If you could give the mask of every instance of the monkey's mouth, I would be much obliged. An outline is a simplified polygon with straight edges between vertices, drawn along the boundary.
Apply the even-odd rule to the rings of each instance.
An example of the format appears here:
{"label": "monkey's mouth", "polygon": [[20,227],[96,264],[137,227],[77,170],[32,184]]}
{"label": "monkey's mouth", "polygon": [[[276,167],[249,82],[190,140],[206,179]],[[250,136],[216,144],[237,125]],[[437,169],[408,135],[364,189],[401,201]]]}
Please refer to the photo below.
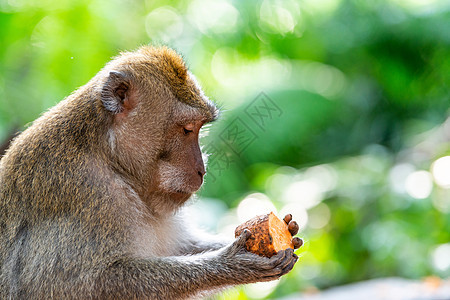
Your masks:
{"label": "monkey's mouth", "polygon": [[170,189],[166,189],[165,192],[171,195],[178,196],[189,196],[193,194],[193,192],[189,191],[185,190],[187,189],[172,188]]}
{"label": "monkey's mouth", "polygon": [[191,195],[192,193],[181,190],[177,189],[179,190],[175,190],[174,193],[176,194],[187,195]]}
{"label": "monkey's mouth", "polygon": [[191,197],[192,193],[183,190],[177,189],[169,192],[168,193],[170,197],[170,198],[179,203],[183,203],[189,199]]}

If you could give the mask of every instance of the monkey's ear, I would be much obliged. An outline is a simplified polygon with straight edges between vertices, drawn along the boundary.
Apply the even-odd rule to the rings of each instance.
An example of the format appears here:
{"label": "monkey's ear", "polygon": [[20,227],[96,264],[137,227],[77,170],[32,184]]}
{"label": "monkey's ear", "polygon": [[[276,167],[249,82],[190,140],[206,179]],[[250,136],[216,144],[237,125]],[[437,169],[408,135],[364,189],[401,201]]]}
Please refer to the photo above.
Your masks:
{"label": "monkey's ear", "polygon": [[131,109],[130,96],[130,89],[131,83],[129,79],[124,73],[116,71],[111,71],[102,89],[101,95],[101,99],[104,106],[107,110],[112,112],[116,114],[120,113],[127,109]]}

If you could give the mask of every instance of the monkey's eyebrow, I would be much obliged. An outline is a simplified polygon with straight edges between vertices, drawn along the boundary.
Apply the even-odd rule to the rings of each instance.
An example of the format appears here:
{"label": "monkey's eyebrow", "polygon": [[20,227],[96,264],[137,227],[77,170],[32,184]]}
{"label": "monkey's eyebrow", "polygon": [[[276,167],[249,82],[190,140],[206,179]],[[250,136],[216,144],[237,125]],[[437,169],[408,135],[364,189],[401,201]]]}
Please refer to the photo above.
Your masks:
{"label": "monkey's eyebrow", "polygon": [[203,121],[204,126],[206,124],[210,124],[216,121],[217,121],[218,118],[216,117],[212,117],[214,118],[208,118]]}
{"label": "monkey's eyebrow", "polygon": [[214,122],[219,119],[218,118],[220,114],[220,110],[216,107],[214,107],[214,109],[208,117],[206,117],[204,122],[206,123],[210,123]]}
{"label": "monkey's eyebrow", "polygon": [[219,119],[220,111],[218,110],[217,109],[214,113],[209,116],[205,117],[202,121],[204,122],[204,124],[212,123],[218,120]]}

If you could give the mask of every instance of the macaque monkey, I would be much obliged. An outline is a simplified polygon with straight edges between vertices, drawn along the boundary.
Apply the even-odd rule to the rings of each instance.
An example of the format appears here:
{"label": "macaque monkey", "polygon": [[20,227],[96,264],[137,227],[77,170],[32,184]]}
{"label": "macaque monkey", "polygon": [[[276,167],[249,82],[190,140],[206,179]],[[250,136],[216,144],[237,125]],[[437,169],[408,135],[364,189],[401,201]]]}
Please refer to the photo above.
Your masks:
{"label": "macaque monkey", "polygon": [[[181,219],[179,209],[202,184],[205,170],[198,139],[200,127],[218,117],[218,110],[202,92],[195,78],[187,69],[181,57],[173,50],[166,48],[143,47],[136,51],[123,53],[107,64],[93,79],[44,114],[14,140],[0,163],[0,299],[185,299],[232,285],[274,280],[290,271],[298,258],[291,249],[280,251],[270,259],[247,252],[244,246],[251,233],[247,230],[230,243],[209,240],[194,236]],[[290,232],[296,234],[299,226],[292,223]]]}

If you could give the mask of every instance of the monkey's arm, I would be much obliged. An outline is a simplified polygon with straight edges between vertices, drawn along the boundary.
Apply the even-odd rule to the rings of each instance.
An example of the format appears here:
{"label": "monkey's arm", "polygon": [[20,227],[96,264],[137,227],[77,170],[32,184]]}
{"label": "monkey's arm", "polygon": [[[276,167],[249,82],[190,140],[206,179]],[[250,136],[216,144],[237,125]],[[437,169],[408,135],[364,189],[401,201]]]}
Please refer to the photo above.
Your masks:
{"label": "monkey's arm", "polygon": [[225,239],[218,236],[214,236],[196,229],[195,232],[190,232],[185,235],[184,242],[182,246],[180,246],[180,254],[182,255],[193,254],[197,254],[205,252],[217,250],[223,248],[231,242]]}
{"label": "monkey's arm", "polygon": [[189,219],[186,215],[182,214],[181,216],[177,216],[174,220],[178,224],[177,228],[178,238],[180,241],[179,249],[177,253],[179,255],[188,255],[197,254],[205,252],[217,250],[222,248],[229,244],[233,241],[217,235],[213,235],[200,229],[189,221]]}
{"label": "monkey's arm", "polygon": [[[106,272],[103,272],[104,278],[100,280],[104,285],[99,296],[102,299],[183,299],[196,294],[202,291],[217,287],[221,285],[231,284],[230,280],[224,280],[224,276],[219,273],[228,273],[220,265],[217,259],[210,257],[197,256],[187,257],[178,257],[153,258],[149,259],[138,259],[127,257],[119,259],[110,264]],[[121,280],[111,281],[113,277]]]}
{"label": "monkey's arm", "polygon": [[262,257],[245,251],[245,244],[250,235],[247,230],[233,243],[219,250],[202,254],[190,256],[147,258],[139,258],[125,257],[116,259],[109,264],[105,270],[101,272],[103,278],[98,281],[102,284],[98,288],[99,298],[112,299],[138,298],[153,299],[182,299],[196,294],[200,292],[230,285],[274,280],[287,273],[292,269],[298,258],[291,249],[285,250],[270,258]]}

